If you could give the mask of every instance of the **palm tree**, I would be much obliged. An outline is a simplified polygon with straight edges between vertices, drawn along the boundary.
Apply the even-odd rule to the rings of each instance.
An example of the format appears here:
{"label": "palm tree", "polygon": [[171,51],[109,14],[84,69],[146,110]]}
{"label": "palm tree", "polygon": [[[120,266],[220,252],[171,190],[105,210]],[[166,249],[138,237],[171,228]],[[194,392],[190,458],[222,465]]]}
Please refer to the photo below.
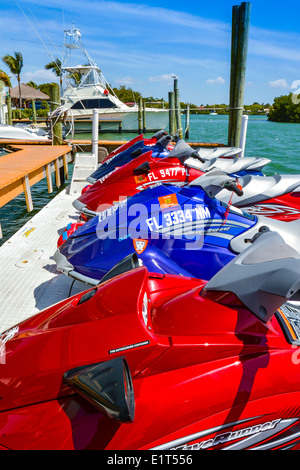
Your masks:
{"label": "palm tree", "polygon": [[6,87],[10,88],[12,87],[11,83],[10,78],[7,74],[0,69],[0,82],[3,82]]}
{"label": "palm tree", "polygon": [[38,89],[38,86],[35,82],[31,81],[25,84],[35,89]]}
{"label": "palm tree", "polygon": [[23,57],[21,53],[19,52],[14,52],[14,56],[8,55],[8,54],[3,57],[2,58],[3,62],[7,65],[13,75],[15,75],[18,81],[19,91],[19,104],[20,110],[22,107],[21,88],[20,77],[21,71],[23,67]]}
{"label": "palm tree", "polygon": [[62,89],[62,71],[61,67],[62,65],[61,61],[57,58],[55,60],[47,64],[46,63],[45,69],[48,70],[52,70],[56,75],[56,76],[60,77],[60,86]]}

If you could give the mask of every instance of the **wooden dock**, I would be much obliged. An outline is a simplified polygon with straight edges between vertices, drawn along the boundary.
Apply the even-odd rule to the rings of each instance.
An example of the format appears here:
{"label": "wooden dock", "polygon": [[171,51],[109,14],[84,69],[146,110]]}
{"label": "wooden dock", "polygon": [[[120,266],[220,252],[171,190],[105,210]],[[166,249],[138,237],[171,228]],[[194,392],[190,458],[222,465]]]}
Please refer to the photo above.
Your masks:
{"label": "wooden dock", "polygon": [[[61,187],[61,170],[63,169],[65,178],[68,179],[68,164],[72,159],[72,147],[68,145],[62,146],[36,145],[22,145],[15,143],[9,146],[13,152],[0,158],[0,208],[23,192],[25,192],[26,202],[28,211],[33,210],[33,204],[30,187],[44,178],[47,178],[48,190],[50,194],[53,190],[52,173],[55,172],[55,179],[57,187]],[[0,236],[1,234],[1,224],[0,226]]]}

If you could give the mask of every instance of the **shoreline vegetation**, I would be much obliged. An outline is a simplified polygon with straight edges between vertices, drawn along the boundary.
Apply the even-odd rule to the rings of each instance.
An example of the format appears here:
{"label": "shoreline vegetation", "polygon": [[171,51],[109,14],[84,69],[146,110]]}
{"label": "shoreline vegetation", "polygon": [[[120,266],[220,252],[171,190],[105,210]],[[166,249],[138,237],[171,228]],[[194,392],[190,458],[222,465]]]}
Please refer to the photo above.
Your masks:
{"label": "shoreline vegetation", "polygon": [[[255,102],[251,105],[244,105],[245,114],[255,116],[268,116],[268,120],[273,122],[288,123],[300,123],[300,99],[295,98],[295,94],[290,93],[289,95],[281,96],[274,99],[273,105]],[[163,100],[162,98],[158,99],[153,97],[144,97],[138,92],[124,86],[117,88],[111,88],[111,91],[116,94],[119,99],[130,106],[136,104],[141,97],[146,106],[161,108],[168,108],[168,102]],[[214,112],[219,115],[229,115],[229,106],[226,104],[218,104],[196,105],[189,103],[190,114],[203,115],[209,115]],[[48,101],[43,101],[37,104],[36,114],[40,118],[46,118],[50,109]],[[52,83],[47,83],[39,85],[32,82],[26,84],[48,95],[49,95]],[[31,119],[33,112],[31,107],[27,108],[22,107],[22,118]],[[20,116],[20,109],[13,109],[13,118],[17,120]],[[183,113],[187,107],[187,103],[180,102]]]}
{"label": "shoreline vegetation", "polygon": [[[111,88],[111,91],[123,102],[130,106],[136,104],[141,97],[146,106],[161,108],[168,108],[169,104],[162,98],[144,97],[138,92],[124,86],[120,86],[119,88]],[[208,104],[199,106],[194,104],[181,102],[181,110],[184,112],[189,104],[190,113],[198,115],[208,115],[215,111],[219,115],[229,115],[229,106],[226,104]],[[260,104],[256,102],[251,105],[246,105],[244,106],[246,114],[251,115],[266,115],[272,107],[269,103],[265,104],[264,103]],[[36,112],[38,117],[45,117],[46,118],[50,108],[47,101],[43,101],[38,104]],[[52,83],[47,83],[39,85],[31,81],[25,84],[39,90],[43,93],[49,95]],[[22,107],[22,117],[30,119],[32,114],[32,109]],[[13,109],[13,118],[15,119],[19,117],[19,109]]]}
{"label": "shoreline vegetation", "polygon": [[300,123],[300,95],[295,94],[291,93],[288,95],[283,95],[274,99],[274,103],[270,111],[269,116],[269,120],[273,122],[290,123]]}
{"label": "shoreline vegetation", "polygon": [[[274,98],[274,105],[255,102],[251,105],[244,105],[244,113],[247,115],[268,115],[268,121],[286,123],[300,123],[300,94],[294,93]],[[23,118],[32,119],[33,115],[33,111],[30,107],[30,103],[24,106],[21,95],[21,79],[20,77],[23,66],[23,55],[19,52],[15,52],[14,56],[8,55],[3,56],[2,60],[13,75],[17,78],[19,90],[19,94],[18,105],[15,101],[15,108],[12,112],[12,118]],[[162,98],[158,99],[153,97],[142,97],[141,93],[133,90],[123,85],[118,88],[114,88],[109,84],[108,89],[120,99],[124,103],[131,105],[135,105],[141,98],[146,107],[168,108],[169,104]],[[229,106],[225,104],[196,105],[191,103],[186,103],[180,102],[182,112],[186,110],[188,105],[191,114],[202,115],[208,114],[229,115]],[[62,69],[60,60],[57,58],[45,66],[45,70],[52,70],[59,79],[62,87]],[[37,104],[37,117],[44,118],[48,117],[49,107],[48,101],[42,101]],[[47,83],[38,85],[32,81],[26,84],[36,89],[49,96],[52,83]],[[0,70],[0,79],[3,85],[10,89],[11,87],[10,77],[4,71]],[[68,79],[76,85],[81,82],[82,76],[78,73],[68,74]]]}

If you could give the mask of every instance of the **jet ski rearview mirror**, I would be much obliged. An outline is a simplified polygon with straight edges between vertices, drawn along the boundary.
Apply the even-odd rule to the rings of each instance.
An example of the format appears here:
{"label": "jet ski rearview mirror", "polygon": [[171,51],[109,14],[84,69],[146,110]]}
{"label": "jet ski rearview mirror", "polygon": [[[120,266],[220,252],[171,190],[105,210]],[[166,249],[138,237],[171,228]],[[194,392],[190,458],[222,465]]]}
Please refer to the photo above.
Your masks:
{"label": "jet ski rearview mirror", "polygon": [[131,156],[135,158],[139,157],[143,153],[141,149],[140,148],[135,150],[131,153]]}
{"label": "jet ski rearview mirror", "polygon": [[160,145],[166,149],[167,149],[169,145],[172,141],[172,139],[171,135],[166,135],[161,138],[161,139],[157,141],[157,145]]}
{"label": "jet ski rearview mirror", "polygon": [[111,279],[124,273],[140,267],[140,263],[136,253],[133,253],[122,260],[116,265],[103,277],[99,283],[99,285]]}
{"label": "jet ski rearview mirror", "polygon": [[157,132],[152,136],[152,138],[157,140],[157,141],[161,139],[162,137],[167,135],[168,134],[167,131],[163,130],[161,130]]}
{"label": "jet ski rearview mirror", "polygon": [[72,369],[65,373],[63,379],[65,383],[99,410],[111,419],[116,421],[125,423],[134,421],[135,407],[135,401],[131,375],[126,359],[123,356],[109,361],[85,366]]}
{"label": "jet ski rearview mirror", "polygon": [[135,176],[142,175],[147,175],[150,171],[150,167],[149,162],[145,162],[133,170],[133,175],[137,175]]}

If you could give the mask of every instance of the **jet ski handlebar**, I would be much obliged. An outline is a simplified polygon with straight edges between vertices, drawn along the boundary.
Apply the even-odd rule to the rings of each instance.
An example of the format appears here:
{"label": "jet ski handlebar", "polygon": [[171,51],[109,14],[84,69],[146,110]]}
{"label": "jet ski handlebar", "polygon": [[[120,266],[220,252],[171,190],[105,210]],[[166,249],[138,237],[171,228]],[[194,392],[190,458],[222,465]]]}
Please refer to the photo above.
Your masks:
{"label": "jet ski handlebar", "polygon": [[158,140],[156,141],[160,140],[160,139],[168,134],[167,131],[163,130],[161,130],[157,132],[152,136],[152,138]]}
{"label": "jet ski handlebar", "polygon": [[208,172],[193,181],[189,185],[190,187],[199,186],[203,189],[210,198],[215,198],[218,194],[218,193],[224,189],[227,189],[228,191],[232,191],[240,197],[243,196],[243,192],[242,188],[239,184],[237,179],[232,177],[221,171],[215,169]]}
{"label": "jet ski handlebar", "polygon": [[224,189],[228,189],[226,190],[230,191],[234,192],[237,196],[242,197],[243,195],[243,191],[238,183],[231,181],[233,182],[229,182],[225,183],[224,188]]}

